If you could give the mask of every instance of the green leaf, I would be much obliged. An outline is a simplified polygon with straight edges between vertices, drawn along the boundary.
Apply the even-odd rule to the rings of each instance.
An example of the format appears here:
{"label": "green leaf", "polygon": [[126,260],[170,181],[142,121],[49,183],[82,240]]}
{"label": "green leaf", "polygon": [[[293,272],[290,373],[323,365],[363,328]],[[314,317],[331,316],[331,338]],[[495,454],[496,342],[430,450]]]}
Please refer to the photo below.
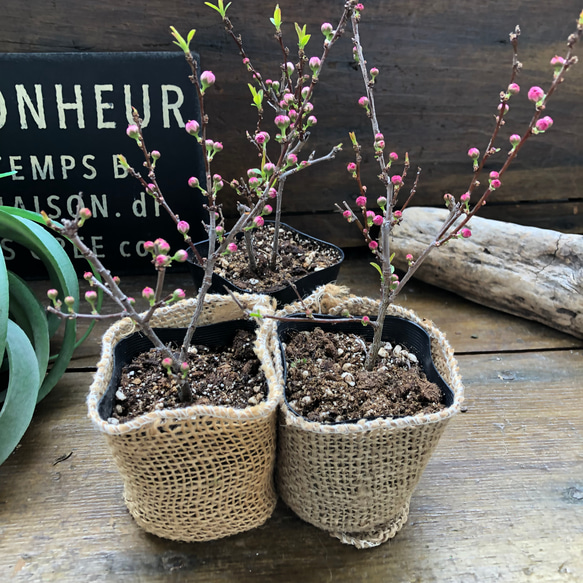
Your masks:
{"label": "green leaf", "polygon": [[295,28],[298,38],[298,45],[301,51],[305,48],[311,37],[311,35],[306,33],[306,24],[302,28],[295,22]]}
{"label": "green leaf", "polygon": [[373,262],[369,263],[379,272],[381,278],[381,282],[385,280],[384,279],[383,273],[381,268],[377,263]]}
{"label": "green leaf", "polygon": [[11,320],[19,326],[27,335],[34,349],[38,366],[40,380],[44,379],[49,364],[50,342],[48,323],[45,310],[24,280],[12,273],[8,272],[10,299],[9,309]]}
{"label": "green leaf", "polygon": [[232,3],[230,1],[225,8],[225,5],[224,7],[223,0],[218,0],[218,5],[215,5],[210,2],[205,2],[205,6],[206,5],[217,11],[221,16],[224,20],[226,17],[226,12],[229,7]]}
{"label": "green leaf", "polygon": [[4,462],[18,444],[29,425],[35,409],[40,381],[34,349],[26,335],[15,323],[8,321],[6,349],[10,368],[8,386],[5,400],[0,413],[0,465]]}
{"label": "green leaf", "polygon": [[256,89],[253,85],[249,84],[248,85],[248,86],[251,92],[253,100],[253,105],[258,108],[257,109],[261,111],[263,110],[262,106],[263,96],[263,90],[256,90]]}
{"label": "green leaf", "polygon": [[281,32],[281,27],[282,21],[281,10],[278,3],[275,8],[273,18],[270,18],[270,20],[275,27],[277,32]]}

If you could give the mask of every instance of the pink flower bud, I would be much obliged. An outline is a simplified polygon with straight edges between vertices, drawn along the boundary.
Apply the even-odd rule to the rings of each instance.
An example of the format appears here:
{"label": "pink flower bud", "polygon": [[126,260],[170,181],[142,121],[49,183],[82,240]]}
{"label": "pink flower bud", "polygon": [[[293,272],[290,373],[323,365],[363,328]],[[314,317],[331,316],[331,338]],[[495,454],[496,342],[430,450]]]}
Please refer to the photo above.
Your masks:
{"label": "pink flower bud", "polygon": [[234,253],[238,250],[236,243],[232,242],[227,247],[229,252]]}
{"label": "pink flower bud", "polygon": [[187,234],[190,228],[189,223],[185,221],[179,221],[177,225],[177,228],[178,232],[184,235]]}
{"label": "pink flower bud", "polygon": [[480,153],[478,149],[476,148],[470,148],[467,153],[469,157],[475,160],[480,156]]}
{"label": "pink flower bud", "polygon": [[154,241],[154,243],[157,248],[158,252],[162,253],[166,253],[170,250],[170,246],[168,242],[161,238],[159,238]]}
{"label": "pink flower bud", "polygon": [[[64,303],[70,308],[72,308],[75,302],[75,298],[72,296],[66,296],[64,299]],[[95,294],[96,296],[96,292],[91,292],[89,291],[85,293],[87,294]]]}
{"label": "pink flower bud", "polygon": [[188,254],[186,250],[182,249],[176,252],[172,259],[178,262],[182,263],[186,261],[188,257]]}
{"label": "pink flower bud", "polygon": [[158,160],[161,156],[160,152],[156,150],[153,150],[151,153],[151,155],[154,160]]}
{"label": "pink flower bud", "polygon": [[398,160],[398,154],[394,152],[391,152],[389,155],[389,159],[392,161],[394,161]]}
{"label": "pink flower bud", "polygon": [[214,151],[219,152],[223,150],[223,144],[220,142],[214,142],[213,145],[213,150],[216,150]]}
{"label": "pink flower bud", "polygon": [[274,122],[276,126],[280,129],[284,129],[288,127],[290,123],[290,119],[288,116],[284,115],[279,115],[275,118]]}
{"label": "pink flower bud", "polygon": [[162,366],[167,369],[167,370],[169,374],[172,366],[172,359],[169,357],[167,357],[162,360]]}
{"label": "pink flower bud", "polygon": [[345,210],[343,213],[343,217],[347,219],[351,219],[352,217],[352,212],[349,210]]}
{"label": "pink flower bud", "polygon": [[356,198],[356,205],[362,208],[365,207],[366,207],[367,202],[367,198],[364,196],[360,196]]}
{"label": "pink flower bud", "polygon": [[268,195],[271,199],[275,199],[277,197],[278,193],[276,189],[272,187],[272,188],[269,189]]}
{"label": "pink flower bud", "polygon": [[180,366],[180,370],[183,374],[184,373],[188,372],[190,367],[189,366],[187,362],[183,362]]}
{"label": "pink flower bud", "polygon": [[56,300],[57,299],[59,294],[58,290],[54,289],[49,289],[47,292],[47,297],[52,300]]}
{"label": "pink flower bud", "polygon": [[406,257],[406,259],[408,262],[412,262],[413,260],[413,255],[411,254],[407,254]]}
{"label": "pink flower bud", "polygon": [[210,86],[214,85],[216,78],[215,80],[215,75],[210,71],[204,71],[201,75],[200,79],[203,90]]}
{"label": "pink flower bud", "polygon": [[510,136],[509,140],[512,146],[515,146],[519,144],[521,140],[521,139],[520,135],[516,134],[514,134]]}
{"label": "pink flower bud", "polygon": [[283,97],[283,101],[288,105],[294,102],[294,95],[291,93],[285,93]]}
{"label": "pink flower bud", "polygon": [[195,136],[197,135],[200,129],[199,123],[195,120],[189,120],[185,125],[185,130],[186,130],[188,134]]}
{"label": "pink flower bud", "polygon": [[364,96],[363,96],[359,98],[358,103],[361,107],[365,108],[368,107],[369,101],[368,97]]}
{"label": "pink flower bud", "polygon": [[510,95],[514,95],[519,93],[520,92],[520,88],[518,84],[514,83],[511,83],[508,87],[507,91]]}
{"label": "pink flower bud", "polygon": [[166,255],[162,254],[160,254],[155,257],[155,266],[158,267],[165,267],[169,265],[170,261],[170,257]]}
{"label": "pink flower bud", "polygon": [[255,141],[260,145],[268,142],[270,138],[269,134],[266,132],[262,131],[262,132],[257,133],[255,137]]}
{"label": "pink flower bud", "polygon": [[[509,110],[509,106],[508,104],[504,104],[504,113],[507,113]],[[502,111],[502,103],[500,103],[497,108],[499,110],[497,111]]]}
{"label": "pink flower bud", "polygon": [[321,65],[321,60],[316,56],[314,56],[310,58],[309,62],[309,66],[311,70],[315,73],[319,69]]}
{"label": "pink flower bud", "polygon": [[217,183],[222,181],[222,176],[218,174],[214,174],[213,177],[213,182]]}
{"label": "pink flower bud", "polygon": [[361,3],[357,3],[355,7],[356,10],[360,12],[364,10],[364,5]]}
{"label": "pink flower bud", "polygon": [[553,119],[548,116],[546,116],[536,121],[535,126],[536,128],[539,132],[543,132],[549,129],[553,124]]}
{"label": "pink flower bud", "polygon": [[393,216],[397,219],[403,218],[402,217],[402,212],[398,210],[396,211],[394,211]]}
{"label": "pink flower bud", "polygon": [[464,229],[461,229],[460,233],[463,238],[467,238],[471,237],[471,233],[470,229],[466,228],[462,228]]}
{"label": "pink flower bud", "polygon": [[533,102],[537,103],[543,99],[545,95],[543,89],[537,86],[532,86],[534,87],[531,87],[528,93],[528,99]]}
{"label": "pink flower bud", "polygon": [[385,141],[383,140],[379,140],[375,142],[375,145],[377,149],[382,150],[385,148]]}
{"label": "pink flower bud", "polygon": [[190,177],[188,180],[188,186],[192,188],[194,188],[198,187],[199,183],[199,182],[198,178],[194,177]]}
{"label": "pink flower bud", "polygon": [[374,67],[370,69],[370,74],[373,79],[379,74],[379,69],[375,67]]}
{"label": "pink flower bud", "polygon": [[155,294],[154,290],[150,287],[145,287],[142,291],[142,295],[146,300],[150,300],[155,298]]}
{"label": "pink flower bud", "polygon": [[318,121],[316,117],[312,115],[308,117],[307,121],[307,125],[309,126],[316,125]]}
{"label": "pink flower bud", "polygon": [[381,196],[382,197],[377,198],[377,203],[379,207],[383,208],[386,204],[387,200],[386,198]]}
{"label": "pink flower bud", "polygon": [[470,199],[470,194],[468,191],[460,196],[460,200],[465,203],[466,201],[467,203]]}
{"label": "pink flower bud", "polygon": [[499,173],[496,171],[491,171],[489,175],[490,180],[491,179],[494,179],[499,178]]}
{"label": "pink flower bud", "polygon": [[403,181],[402,177],[399,175],[394,175],[391,177],[391,181],[393,185],[398,186],[402,185]]}
{"label": "pink flower bud", "polygon": [[[96,301],[98,296],[97,292],[93,290],[88,290],[90,291],[85,292],[85,299],[91,304],[92,304]],[[65,298],[65,302],[68,306],[67,302],[67,298]]]}
{"label": "pink flower bud", "polygon": [[565,63],[565,59],[560,56],[556,55],[550,60],[550,64],[556,67],[562,67]]}
{"label": "pink flower bud", "polygon": [[310,102],[306,102],[303,107],[303,111],[306,113],[310,113],[313,111],[314,107],[312,103]]}
{"label": "pink flower bud", "polygon": [[144,250],[148,252],[153,252],[155,247],[155,246],[154,242],[150,241],[145,241],[143,247],[144,245]]}
{"label": "pink flower bud", "polygon": [[493,190],[500,188],[501,184],[501,181],[498,179],[494,179],[490,181],[490,188]]}
{"label": "pink flower bud", "polygon": [[175,301],[181,300],[185,299],[186,295],[185,291],[183,289],[179,288],[175,289],[172,295],[172,299]]}
{"label": "pink flower bud", "polygon": [[383,216],[379,215],[375,215],[373,218],[373,224],[377,226],[381,226],[383,223]]}
{"label": "pink flower bud", "polygon": [[256,227],[262,227],[264,224],[264,218],[261,216],[256,216],[253,221]]}
{"label": "pink flower bud", "polygon": [[347,171],[353,173],[351,172],[355,172],[357,167],[355,163],[353,162],[352,162],[347,165]]}
{"label": "pink flower bud", "polygon": [[287,163],[291,165],[297,164],[297,156],[294,154],[289,154],[287,157]]}
{"label": "pink flower bud", "polygon": [[264,165],[263,170],[267,175],[270,175],[275,171],[276,167],[274,163],[269,162]]}
{"label": "pink flower bud", "polygon": [[248,179],[249,186],[251,189],[255,189],[259,186],[261,181],[257,178],[256,177],[252,177]]}
{"label": "pink flower bud", "polygon": [[367,316],[363,316],[361,320],[361,321],[364,326],[368,326],[366,325],[370,324],[370,318]]}
{"label": "pink flower bud", "polygon": [[323,35],[327,38],[328,38],[332,35],[334,30],[332,24],[326,22],[321,25],[321,31]]}
{"label": "pink flower bud", "polygon": [[270,204],[266,204],[262,212],[263,215],[267,215],[272,213],[273,211],[273,209]]}
{"label": "pink flower bud", "polygon": [[368,247],[372,250],[376,250],[378,247],[379,246],[377,242],[375,241],[371,241],[370,243],[369,241]]}
{"label": "pink flower bud", "polygon": [[126,130],[126,133],[130,138],[135,139],[139,139],[140,135],[139,134],[139,130],[138,126],[134,124],[129,124]]}
{"label": "pink flower bud", "polygon": [[93,273],[91,272],[85,272],[83,275],[83,279],[89,282],[91,282],[93,278]]}
{"label": "pink flower bud", "polygon": [[308,86],[304,86],[301,91],[301,97],[304,99],[306,99],[310,93],[310,87]]}
{"label": "pink flower bud", "polygon": [[293,63],[291,62],[287,62],[286,65],[287,74],[291,76],[293,73],[295,68]]}

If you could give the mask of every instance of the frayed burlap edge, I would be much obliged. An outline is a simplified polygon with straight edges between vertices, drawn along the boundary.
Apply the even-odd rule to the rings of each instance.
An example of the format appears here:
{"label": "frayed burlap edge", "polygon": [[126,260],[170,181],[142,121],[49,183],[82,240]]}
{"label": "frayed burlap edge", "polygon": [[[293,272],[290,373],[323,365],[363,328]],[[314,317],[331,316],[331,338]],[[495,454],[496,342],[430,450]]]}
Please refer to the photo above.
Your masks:
{"label": "frayed burlap edge", "polygon": [[[276,416],[283,389],[282,378],[276,371],[271,356],[273,352],[272,329],[267,321],[259,328],[254,348],[259,357],[269,385],[267,400],[257,405],[243,410],[227,407],[195,406],[146,414],[126,423],[116,425],[100,418],[96,407],[107,388],[113,365],[113,347],[117,341],[135,331],[134,323],[126,319],[113,325],[104,335],[100,362],[88,398],[89,417],[106,438],[124,485],[124,499],[133,518],[144,530],[161,537],[187,542],[213,540],[245,531],[263,524],[272,515],[277,499],[273,479],[276,450]],[[244,313],[229,296],[207,295],[200,325],[245,318]],[[186,327],[197,302],[188,300],[157,311],[152,323],[156,327]],[[239,301],[248,309],[266,314],[273,313],[274,301],[266,296],[237,294]]]}
{"label": "frayed burlap edge", "polygon": [[[286,503],[303,519],[325,530],[345,543],[360,548],[367,548],[379,545],[394,537],[407,520],[410,497],[431,454],[449,419],[459,411],[463,400],[463,387],[458,365],[451,347],[442,332],[430,321],[422,319],[410,310],[393,304],[387,313],[413,321],[427,331],[430,336],[434,363],[454,393],[454,400],[451,406],[437,413],[419,415],[396,419],[361,420],[357,423],[332,425],[306,420],[294,414],[283,403],[280,416],[280,450],[278,456],[278,482],[280,494]],[[293,482],[303,461],[299,458],[306,453],[294,451],[295,447],[301,450],[300,441],[307,440],[306,435],[313,434],[315,439],[309,449],[311,455],[323,455],[314,464],[322,471],[327,471],[326,448],[321,446],[327,434],[338,444],[338,439],[366,443],[366,436],[389,438],[392,431],[399,440],[405,431],[410,434],[419,432],[418,443],[424,446],[426,451],[418,454],[418,459],[410,460],[415,469],[409,471],[406,491],[395,506],[380,514],[376,520],[386,517],[385,523],[370,525],[362,528],[358,525],[343,524],[346,528],[338,529],[333,516],[344,514],[323,506],[319,502],[314,504],[314,509],[308,509],[309,490],[303,491],[300,477],[294,484],[282,483],[288,479]],[[379,302],[369,298],[352,296],[347,288],[328,283],[300,302],[286,306],[276,313],[280,316],[304,312],[306,307],[314,313],[338,315],[347,310],[353,315],[376,315]],[[283,374],[280,354],[277,350],[274,356],[276,368]],[[330,480],[330,475],[309,477]],[[289,471],[282,464],[296,468]],[[361,457],[367,456],[364,449]],[[340,522],[347,518],[343,515]]]}

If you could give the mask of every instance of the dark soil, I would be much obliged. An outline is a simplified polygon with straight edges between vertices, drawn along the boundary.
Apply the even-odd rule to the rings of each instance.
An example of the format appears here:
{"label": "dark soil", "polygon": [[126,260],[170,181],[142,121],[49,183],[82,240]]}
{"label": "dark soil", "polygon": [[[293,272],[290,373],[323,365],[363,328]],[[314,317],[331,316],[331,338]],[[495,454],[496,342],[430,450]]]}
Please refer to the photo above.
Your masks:
{"label": "dark soil", "polygon": [[341,422],[382,417],[395,418],[422,413],[432,413],[445,408],[440,387],[426,379],[417,362],[417,358],[402,347],[386,343],[382,346],[376,368],[369,372],[363,369],[368,344],[359,335],[323,332],[319,327],[309,332],[292,331],[284,346],[287,365],[286,398],[289,405],[296,413],[312,421],[327,422]]}
{"label": "dark soil", "polygon": [[178,408],[191,405],[218,405],[240,408],[258,404],[266,398],[268,389],[265,377],[260,367],[260,363],[253,350],[254,335],[246,331],[238,331],[231,346],[216,350],[198,345],[191,347],[188,357],[190,367],[188,378],[193,396],[191,403],[181,402],[177,380],[169,376],[161,364],[163,357],[154,349],[139,355],[129,364],[124,367],[118,390],[115,397],[112,418],[122,423],[137,416],[156,410]]}
{"label": "dark soil", "polygon": [[267,222],[262,228],[254,230],[252,236],[257,265],[257,271],[250,270],[247,252],[243,238],[238,242],[239,250],[235,253],[219,258],[215,272],[241,289],[249,291],[270,293],[284,288],[289,280],[295,281],[309,274],[337,264],[340,260],[340,254],[335,248],[302,236],[285,228],[280,228],[279,253],[276,270],[272,271],[269,267],[274,230],[274,226]]}

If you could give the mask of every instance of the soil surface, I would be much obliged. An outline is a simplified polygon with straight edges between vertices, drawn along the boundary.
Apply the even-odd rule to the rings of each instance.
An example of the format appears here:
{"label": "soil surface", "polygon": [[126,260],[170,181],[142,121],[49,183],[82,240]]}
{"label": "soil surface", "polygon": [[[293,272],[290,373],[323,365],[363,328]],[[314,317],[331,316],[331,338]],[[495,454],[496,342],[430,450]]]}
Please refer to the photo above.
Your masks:
{"label": "soil surface", "polygon": [[269,267],[274,231],[274,226],[267,222],[262,228],[254,230],[252,236],[257,265],[257,271],[252,271],[249,267],[248,256],[243,237],[238,243],[239,249],[236,253],[221,257],[217,263],[215,273],[226,279],[241,289],[249,291],[270,293],[284,288],[288,280],[295,281],[309,274],[337,264],[340,260],[340,253],[333,247],[301,235],[284,227],[280,228],[279,253],[276,270],[272,271]]}
{"label": "soil surface", "polygon": [[286,399],[292,410],[309,420],[323,422],[341,422],[382,417],[394,418],[417,414],[437,412],[445,407],[440,387],[426,379],[418,364],[416,356],[400,346],[384,343],[379,353],[380,358],[375,369],[369,372],[363,369],[368,343],[362,337],[352,334],[323,332],[321,327],[309,332],[292,331],[285,344],[285,351],[287,364]]}
{"label": "soil surface", "polygon": [[113,422],[123,422],[145,413],[156,410],[178,408],[191,405],[218,405],[240,408],[258,404],[266,398],[268,390],[266,379],[260,367],[260,362],[253,350],[254,334],[246,331],[238,331],[232,345],[218,350],[210,349],[205,346],[195,345],[190,348],[188,359],[190,366],[188,377],[192,393],[192,400],[189,404],[180,400],[178,382],[168,375],[165,368],[161,364],[162,358],[156,349],[140,354],[129,364],[124,367],[118,390],[114,399]]}

